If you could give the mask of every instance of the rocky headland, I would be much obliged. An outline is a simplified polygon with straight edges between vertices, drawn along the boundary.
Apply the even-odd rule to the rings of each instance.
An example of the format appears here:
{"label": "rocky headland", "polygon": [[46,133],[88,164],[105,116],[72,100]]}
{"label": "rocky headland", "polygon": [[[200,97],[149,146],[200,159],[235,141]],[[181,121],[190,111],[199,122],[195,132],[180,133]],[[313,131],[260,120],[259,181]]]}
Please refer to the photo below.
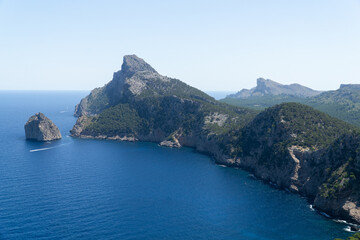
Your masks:
{"label": "rocky headland", "polygon": [[62,138],[61,134],[57,126],[48,118],[42,113],[39,112],[29,118],[24,127],[25,129],[25,133],[26,139],[38,141],[48,141],[57,140]]}
{"label": "rocky headland", "polygon": [[247,169],[263,180],[275,183],[280,187],[305,195],[316,208],[338,218],[360,223],[360,133],[356,127],[302,104],[296,103],[284,103],[267,109],[259,113],[247,108],[231,106],[217,101],[199,90],[189,86],[179,80],[163,76],[158,73],[142,59],[134,55],[124,56],[122,69],[115,73],[112,80],[103,87],[95,89],[76,106],[75,116],[79,117],[70,134],[75,137],[135,141],[149,141],[158,143],[163,146],[172,147],[188,146],[214,157],[216,163]]}

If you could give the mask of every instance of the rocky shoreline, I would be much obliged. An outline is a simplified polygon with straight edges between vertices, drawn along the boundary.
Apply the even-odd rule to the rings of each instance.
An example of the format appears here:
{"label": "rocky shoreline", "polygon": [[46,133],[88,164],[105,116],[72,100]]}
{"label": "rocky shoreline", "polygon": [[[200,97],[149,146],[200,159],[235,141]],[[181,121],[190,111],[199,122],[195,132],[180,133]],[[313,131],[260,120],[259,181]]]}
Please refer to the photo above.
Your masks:
{"label": "rocky shoreline", "polygon": [[124,141],[133,142],[138,141],[138,139],[134,137],[130,137],[126,136],[121,137],[117,135],[118,136],[114,136],[110,137],[105,135],[94,136],[88,135],[80,135],[76,136],[72,134],[69,136],[84,139],[89,139],[106,140],[111,140]]}
{"label": "rocky shoreline", "polygon": [[103,87],[95,89],[76,106],[75,116],[79,117],[71,132],[73,137],[127,141],[153,142],[165,147],[177,148],[182,147],[191,147],[199,152],[212,156],[218,164],[247,170],[263,181],[275,184],[281,188],[306,196],[314,207],[331,216],[360,224],[360,176],[360,131],[353,126],[302,104],[294,103],[286,103],[274,106],[258,113],[248,109],[235,107],[219,102],[197,89],[193,88],[178,80],[162,76],[143,60],[134,55],[124,56],[122,69],[114,74],[113,80]]}
{"label": "rocky shoreline", "polygon": [[357,221],[347,215],[347,214],[339,216],[332,216],[330,211],[329,213],[326,209],[322,209],[321,207],[314,206],[314,200],[315,200],[313,196],[306,195],[304,192],[299,191],[296,189],[289,188],[280,186],[266,178],[262,178],[262,176],[258,175],[256,175],[255,171],[248,167],[244,166],[231,164],[227,164],[227,162],[221,161],[220,162],[215,159],[215,163],[219,165],[220,166],[229,167],[237,169],[241,169],[249,173],[255,179],[261,181],[265,184],[267,184],[274,188],[284,191],[290,192],[294,194],[296,194],[304,198],[305,198],[308,203],[311,210],[315,211],[319,214],[333,221],[343,223],[349,226],[349,232],[355,232],[360,231],[360,221]]}
{"label": "rocky shoreline", "polygon": [[[195,145],[187,144],[190,142],[179,139],[175,141],[173,140],[166,140],[161,142],[155,141],[144,141],[134,137],[122,136],[112,136],[100,135],[98,136],[82,135],[75,136],[71,135],[73,137],[88,139],[90,139],[124,141],[135,142],[133,141],[150,142],[157,143],[159,146],[172,148],[189,147],[193,148],[200,153],[211,156],[216,164],[228,167],[241,169],[253,174],[255,178],[260,180],[267,184],[274,186],[279,189],[292,192],[306,198],[308,202],[319,214],[324,213],[331,219],[336,220],[346,221],[347,223],[355,228],[359,227],[360,221],[358,217],[360,216],[358,210],[354,215],[353,211],[357,208],[355,203],[347,202],[348,207],[343,209],[340,214],[335,215],[328,209],[316,204],[315,200],[318,194],[309,194],[305,188],[299,185],[293,183],[299,179],[296,176],[297,171],[291,179],[293,182],[278,180],[280,179],[269,177],[274,175],[261,168],[256,169],[255,167],[249,164],[249,160],[244,162],[242,158],[235,159],[223,154],[218,151],[206,151],[202,148],[200,149]],[[296,165],[295,169],[300,170],[300,160],[296,158],[296,154],[299,158],[299,154],[305,154],[308,158],[310,153],[309,149],[303,149],[298,146],[292,146],[289,150],[289,156],[293,158],[297,165]],[[289,171],[293,172],[294,168]]]}

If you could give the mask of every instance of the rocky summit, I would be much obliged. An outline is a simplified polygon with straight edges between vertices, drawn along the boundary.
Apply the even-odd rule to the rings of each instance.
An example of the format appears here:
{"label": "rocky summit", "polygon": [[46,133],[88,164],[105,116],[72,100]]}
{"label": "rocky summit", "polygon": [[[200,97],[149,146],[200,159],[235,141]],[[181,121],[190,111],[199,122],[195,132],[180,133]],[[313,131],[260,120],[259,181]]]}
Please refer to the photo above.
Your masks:
{"label": "rocky summit", "polygon": [[30,117],[26,124],[24,125],[25,131],[26,139],[40,141],[48,141],[57,140],[62,138],[61,134],[57,126],[48,118],[42,113],[38,113]]}

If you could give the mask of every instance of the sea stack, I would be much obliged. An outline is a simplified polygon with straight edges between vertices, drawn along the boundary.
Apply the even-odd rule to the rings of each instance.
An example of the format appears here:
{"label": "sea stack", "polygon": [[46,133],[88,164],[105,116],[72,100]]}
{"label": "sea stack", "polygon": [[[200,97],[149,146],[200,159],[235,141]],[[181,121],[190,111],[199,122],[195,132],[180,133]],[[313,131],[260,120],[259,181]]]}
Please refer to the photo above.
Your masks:
{"label": "sea stack", "polygon": [[26,139],[40,141],[48,141],[57,140],[62,138],[61,134],[57,126],[48,118],[42,113],[38,113],[30,117],[26,124],[24,125],[25,131]]}

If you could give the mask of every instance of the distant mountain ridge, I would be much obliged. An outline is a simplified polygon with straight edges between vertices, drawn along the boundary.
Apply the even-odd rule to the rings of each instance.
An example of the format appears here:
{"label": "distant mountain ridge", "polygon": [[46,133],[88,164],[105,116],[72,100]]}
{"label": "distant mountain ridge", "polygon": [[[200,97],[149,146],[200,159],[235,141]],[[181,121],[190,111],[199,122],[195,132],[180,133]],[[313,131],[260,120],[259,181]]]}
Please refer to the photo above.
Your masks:
{"label": "distant mountain ridge", "polygon": [[283,95],[301,97],[312,97],[321,94],[321,91],[317,91],[307,87],[301,85],[296,83],[295,84],[285,85],[281,84],[269,79],[259,78],[257,80],[257,86],[251,89],[244,89],[234,94],[228,95],[227,98],[234,98],[245,99],[251,97],[256,97],[268,95]]}
{"label": "distant mountain ridge", "polygon": [[[274,105],[289,102],[296,102],[304,104],[326,113],[330,115],[355,125],[360,126],[360,84],[341,84],[340,89],[329,91],[324,91],[317,95],[306,97],[281,94],[282,95],[270,94],[261,95],[259,94],[253,94],[252,96],[239,98],[230,95],[220,101],[236,106],[246,107],[258,110],[262,110],[266,108],[274,106]],[[238,93],[245,92],[243,90]],[[259,87],[253,88],[256,89]]]}

